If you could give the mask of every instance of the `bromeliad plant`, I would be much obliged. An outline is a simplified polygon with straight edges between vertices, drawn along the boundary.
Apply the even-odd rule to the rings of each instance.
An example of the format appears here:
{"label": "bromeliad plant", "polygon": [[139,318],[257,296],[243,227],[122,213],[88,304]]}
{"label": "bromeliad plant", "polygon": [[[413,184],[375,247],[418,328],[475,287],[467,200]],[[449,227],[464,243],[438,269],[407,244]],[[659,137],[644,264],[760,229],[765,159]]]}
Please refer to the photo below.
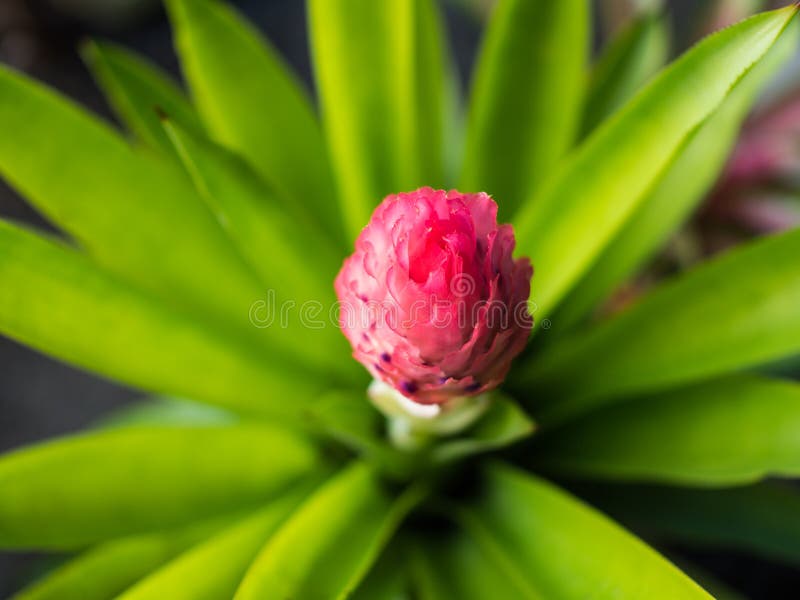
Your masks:
{"label": "bromeliad plant", "polygon": [[66,235],[62,240],[4,221],[0,227],[0,331],[70,363],[156,394],[191,400],[149,399],[82,434],[11,452],[0,460],[0,547],[76,553],[75,557],[20,592],[18,598],[228,599],[273,598],[705,598],[707,593],[664,558],[595,510],[532,472],[571,482],[577,490],[630,524],[668,539],[726,543],[797,562],[796,493],[759,480],[800,474],[800,386],[768,375],[771,364],[800,353],[800,230],[753,242],[668,281],[615,318],[599,319],[592,311],[654,254],[713,184],[758,89],[793,48],[795,6],[756,16],[706,39],[643,86],[641,46],[661,26],[655,17],[619,35],[586,79],[589,19],[585,0],[501,0],[490,20],[470,95],[463,145],[456,88],[436,7],[431,0],[309,0],[308,9],[320,115],[270,46],[229,8],[213,0],[172,0],[167,3],[192,101],[152,67],[122,49],[92,42],[84,54],[120,118],[135,136],[133,144],[61,97],[16,73],[0,69],[0,172]]}

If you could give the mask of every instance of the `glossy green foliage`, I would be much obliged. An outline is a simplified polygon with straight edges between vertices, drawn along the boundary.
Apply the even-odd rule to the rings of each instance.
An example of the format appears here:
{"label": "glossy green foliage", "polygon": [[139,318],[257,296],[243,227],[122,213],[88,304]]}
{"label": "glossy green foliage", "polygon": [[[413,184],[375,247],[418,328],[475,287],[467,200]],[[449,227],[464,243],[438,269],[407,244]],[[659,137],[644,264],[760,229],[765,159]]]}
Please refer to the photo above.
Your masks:
{"label": "glossy green foliage", "polygon": [[706,39],[669,67],[583,144],[539,192],[527,202],[515,219],[519,252],[530,257],[537,266],[537,276],[531,299],[542,314],[548,315],[630,217],[652,184],[697,126],[718,109],[742,76],[765,56],[795,15],[795,7],[759,15]]}
{"label": "glossy green foliage", "polygon": [[336,273],[339,257],[337,249],[314,232],[313,223],[297,221],[277,200],[275,195],[246,163],[236,155],[204,139],[194,136],[167,121],[165,127],[197,189],[242,257],[259,277],[264,291],[251,307],[250,318],[255,327],[268,333],[277,329],[291,332],[292,343],[306,365],[336,373],[342,378],[356,379],[360,372],[355,362],[339,360],[347,352],[347,343],[337,328],[332,326],[336,318],[332,280]]}
{"label": "glossy green foliage", "polygon": [[191,549],[138,583],[120,597],[125,600],[215,600],[233,597],[242,579],[263,545],[310,491],[308,485],[303,485],[279,497],[253,514]]}
{"label": "glossy green foliage", "polygon": [[487,470],[483,494],[474,506],[460,510],[458,521],[481,551],[491,557],[506,579],[520,590],[519,595],[508,597],[580,600],[589,597],[614,598],[688,599],[711,598],[679,570],[635,538],[603,516],[548,483],[506,466],[494,465]]}
{"label": "glossy green foliage", "polygon": [[731,549],[796,566],[800,563],[800,494],[791,483],[765,482],[754,485],[710,490],[654,486],[605,484],[579,488],[593,503],[628,526],[652,539],[669,542],[695,545],[708,548]]}
{"label": "glossy green foliage", "polygon": [[209,525],[195,525],[185,530],[172,531],[120,539],[101,544],[80,554],[13,596],[11,600],[105,600],[116,597],[137,581],[163,565],[215,530]]}
{"label": "glossy green foliage", "polygon": [[311,219],[338,241],[342,235],[328,159],[321,130],[309,98],[295,77],[267,41],[225,4],[216,0],[170,0],[166,2],[174,28],[176,47],[196,105],[214,139],[244,157],[275,190],[291,211],[299,217]]}
{"label": "glossy green foliage", "polygon": [[344,599],[355,589],[416,499],[416,495],[405,495],[392,502],[373,473],[365,465],[357,464],[344,471],[322,488],[288,519],[263,548],[245,577],[235,597],[236,600],[255,600],[263,598],[319,598]]}
{"label": "glossy green foliage", "polygon": [[349,239],[353,240],[368,220],[373,209],[385,195],[424,186],[443,187],[443,152],[445,51],[439,18],[433,0],[308,0],[309,29],[321,109],[337,179],[340,199]]}
{"label": "glossy green foliage", "polygon": [[314,237],[312,224],[297,221],[276,198],[274,193],[245,162],[236,155],[209,141],[193,135],[170,121],[165,121],[163,125],[200,194],[205,200],[241,254],[258,274],[264,286],[301,302],[311,299],[330,301],[333,291],[330,281],[336,272],[338,265],[337,250],[323,240]]}
{"label": "glossy green foliage", "polygon": [[[48,241],[20,228],[0,222],[0,278],[5,283],[0,289],[0,330],[6,335],[74,364],[150,391],[189,397],[248,413],[287,415],[294,413],[323,383],[304,379],[278,356],[269,356],[255,340],[198,319],[164,304],[99,269],[82,255],[62,245]],[[295,399],[291,404],[284,401],[287,396]]]}
{"label": "glossy green foliage", "polygon": [[567,299],[563,308],[553,318],[554,332],[566,330],[609,297],[619,285],[632,276],[661,248],[697,207],[716,182],[737,139],[742,123],[768,79],[791,57],[797,46],[799,29],[794,25],[786,31],[757,67],[750,70],[736,85],[723,104],[687,137],[683,146],[664,169],[631,217],[600,255]]}
{"label": "glossy green foliage", "polygon": [[730,378],[680,389],[623,403],[589,414],[585,418],[558,430],[541,441],[545,464],[564,473],[623,480],[659,481],[685,485],[718,486],[748,483],[769,476],[800,476],[800,385],[790,382],[780,382],[753,376],[735,376]]}
{"label": "glossy green foliage", "polygon": [[[203,202],[194,192],[190,183],[177,166],[151,155],[135,151],[116,134],[97,120],[40,85],[0,66],[0,173],[23,193],[29,201],[52,221],[71,235],[99,262],[113,271],[154,291],[173,302],[241,323],[246,317],[248,308],[260,292],[257,281],[245,266]],[[166,224],[181,224],[165,234]],[[225,286],[215,284],[225,280]]]}
{"label": "glossy green foliage", "polygon": [[544,600],[544,596],[527,581],[525,574],[519,571],[522,567],[504,552],[493,545],[481,545],[464,530],[440,532],[436,535],[422,536],[408,549],[406,561],[414,597],[420,600],[448,600],[452,598],[463,600],[484,600],[488,598],[517,598],[521,600]]}
{"label": "glossy green foliage", "polygon": [[119,117],[133,134],[152,147],[171,152],[173,148],[160,124],[159,112],[167,114],[184,128],[198,133],[203,131],[203,126],[196,112],[179,87],[166,75],[140,57],[121,47],[112,44],[90,41],[81,48],[84,59],[91,69],[98,83],[102,87],[109,102]]}
{"label": "glossy green foliage", "polygon": [[584,333],[565,339],[527,366],[522,377],[527,384],[552,391],[539,410],[542,420],[550,422],[580,414],[621,396],[661,389],[761,364],[800,352],[800,244],[800,231],[794,231],[754,243],[710,261],[674,281],[668,282],[648,295],[632,308]]}
{"label": "glossy green foliage", "polygon": [[[466,132],[462,131],[456,81],[435,0],[308,0],[309,36],[321,117],[301,84],[267,41],[222,0],[166,0],[191,100],[165,75],[137,56],[106,43],[88,43],[83,54],[122,122],[138,141],[133,145],[69,101],[0,66],[0,172],[66,235],[60,240],[0,221],[0,333],[72,364],[156,394],[95,424],[89,432],[0,456],[0,548],[78,551],[77,556],[23,591],[17,600],[176,600],[345,599],[698,599],[711,597],[676,567],[605,517],[548,482],[482,456],[503,449],[506,459],[549,472],[655,539],[735,547],[797,564],[797,493],[771,485],[719,489],[800,472],[800,394],[798,384],[740,373],[800,355],[800,230],[757,242],[668,281],[623,313],[580,330],[585,317],[652,256],[710,188],[757,93],[798,41],[788,29],[797,7],[759,15],[706,39],[645,85],[665,57],[665,26],[652,4],[603,53],[588,79],[589,1],[500,0],[490,21],[471,86]],[[436,437],[426,428],[403,432],[410,421],[388,423],[365,399],[366,375],[333,321],[333,280],[344,254],[382,196],[423,186],[450,187],[457,176],[464,192],[489,191],[499,203],[502,221],[516,221],[517,255],[528,255],[536,266],[532,298],[538,322],[551,318],[549,344],[535,343],[513,370],[508,389],[525,402],[537,423],[505,391],[494,391],[488,410],[463,430]],[[624,486],[615,479],[717,487],[715,491]],[[604,479],[599,493],[588,479]]]}
{"label": "glossy green foliage", "polygon": [[582,131],[583,136],[588,134],[625,104],[664,64],[668,56],[669,36],[668,27],[665,16],[657,12],[645,12],[629,24],[612,40],[608,44],[592,70],[583,116]]}
{"label": "glossy green foliage", "polygon": [[489,23],[476,69],[470,102],[465,154],[460,187],[463,192],[486,191],[498,201],[502,220],[508,220],[515,210],[539,187],[569,148],[577,133],[583,101],[586,65],[589,52],[589,3],[585,0],[561,0],[557,2],[522,0],[500,0]]}
{"label": "glossy green foliage", "polygon": [[0,546],[20,548],[73,548],[113,538],[184,525],[205,518],[253,506],[265,501],[314,468],[318,462],[317,454],[307,442],[283,429],[263,424],[222,427],[176,428],[162,427],[121,429],[75,436],[6,454],[0,462]]}

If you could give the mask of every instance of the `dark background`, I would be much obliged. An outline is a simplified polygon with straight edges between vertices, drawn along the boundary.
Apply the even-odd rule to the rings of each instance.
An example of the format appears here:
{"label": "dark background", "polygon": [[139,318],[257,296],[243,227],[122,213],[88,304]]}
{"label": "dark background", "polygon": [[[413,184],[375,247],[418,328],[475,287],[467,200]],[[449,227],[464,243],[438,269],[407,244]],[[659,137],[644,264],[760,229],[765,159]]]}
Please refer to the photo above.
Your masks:
{"label": "dark background", "polygon": [[[147,56],[177,76],[179,72],[166,19],[156,1],[143,0],[144,10],[131,12],[119,7],[113,12],[114,18],[87,19],[78,17],[68,7],[88,0],[0,0],[0,61],[26,71],[32,76],[47,83],[108,119],[114,120],[105,102],[79,58],[76,48],[83,38],[97,36],[121,43]],[[135,399],[135,391],[81,372],[49,359],[0,337],[0,452],[59,434],[74,431],[90,423],[101,415]],[[754,599],[794,598],[800,588],[800,572],[768,564],[748,557],[729,554],[686,552],[672,548]],[[304,2],[300,0],[240,0],[234,2],[259,26],[311,87],[310,67],[305,30]],[[480,37],[480,23],[470,15],[448,4],[446,12],[451,41],[465,83]],[[35,563],[30,556],[0,554],[0,598],[6,598]],[[0,180],[0,215],[48,227],[21,199]],[[673,0],[668,2],[678,39],[688,39],[695,28],[691,15],[703,2]],[[131,0],[93,0],[98,5],[132,5]]]}

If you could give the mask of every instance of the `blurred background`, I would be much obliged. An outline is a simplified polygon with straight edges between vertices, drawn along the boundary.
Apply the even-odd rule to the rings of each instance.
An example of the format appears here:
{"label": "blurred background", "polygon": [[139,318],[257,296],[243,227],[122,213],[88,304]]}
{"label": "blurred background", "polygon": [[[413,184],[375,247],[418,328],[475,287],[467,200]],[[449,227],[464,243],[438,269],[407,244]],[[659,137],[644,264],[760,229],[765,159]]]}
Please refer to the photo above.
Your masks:
{"label": "blurred background", "polygon": [[[83,40],[93,37],[108,39],[138,51],[178,77],[178,67],[166,18],[158,0],[0,0],[0,61],[45,82],[113,123],[111,112],[80,59],[79,48]],[[731,236],[752,235],[800,223],[794,150],[800,148],[799,101],[770,121],[754,121],[745,133],[741,142],[765,150],[771,171],[767,173],[762,160],[754,174],[750,151],[742,160],[733,159],[726,176],[717,187],[705,211],[685,234],[680,234],[653,270],[679,268],[681,264],[724,246]],[[134,400],[137,392],[77,371],[37,354],[0,337],[0,452],[86,426],[107,412]],[[800,587],[800,570],[774,565],[746,556],[726,552],[690,553],[681,548],[666,549],[687,558],[754,599],[793,598]],[[236,0],[232,1],[257,24],[312,89],[313,85],[305,29],[304,1],[296,0]],[[665,7],[673,29],[672,53],[677,53],[706,32],[740,17],[759,3],[752,0],[668,0]],[[468,75],[479,44],[481,28],[494,0],[441,0],[465,90],[469,84]],[[596,27],[598,41],[619,29],[644,0],[597,0]],[[8,596],[18,581],[37,567],[36,557],[0,554],[0,599]],[[0,180],[0,216],[49,227]],[[625,303],[649,283],[637,282],[619,296],[619,303]],[[791,86],[796,70],[788,69],[776,86],[783,89]]]}

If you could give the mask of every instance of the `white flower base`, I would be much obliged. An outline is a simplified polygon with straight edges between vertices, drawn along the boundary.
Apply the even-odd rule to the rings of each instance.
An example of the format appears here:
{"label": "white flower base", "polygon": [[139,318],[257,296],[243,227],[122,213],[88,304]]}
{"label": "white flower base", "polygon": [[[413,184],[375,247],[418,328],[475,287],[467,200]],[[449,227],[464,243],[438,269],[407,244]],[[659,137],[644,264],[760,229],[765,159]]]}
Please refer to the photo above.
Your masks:
{"label": "white flower base", "polygon": [[452,435],[467,428],[478,420],[490,406],[490,394],[455,398],[443,404],[427,405],[416,403],[406,397],[391,386],[381,381],[373,380],[368,389],[368,395],[372,402],[389,420],[389,434],[392,441],[397,447],[410,450],[420,448],[434,437]]}

